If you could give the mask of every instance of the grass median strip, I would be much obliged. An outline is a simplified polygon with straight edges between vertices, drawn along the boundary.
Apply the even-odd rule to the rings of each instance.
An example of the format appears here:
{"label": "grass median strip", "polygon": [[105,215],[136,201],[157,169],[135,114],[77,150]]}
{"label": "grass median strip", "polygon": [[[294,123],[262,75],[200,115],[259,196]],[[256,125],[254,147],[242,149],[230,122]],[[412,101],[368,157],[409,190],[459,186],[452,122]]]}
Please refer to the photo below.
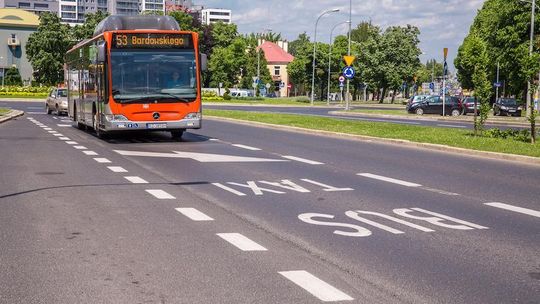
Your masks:
{"label": "grass median strip", "polygon": [[205,110],[206,115],[252,121],[311,129],[382,138],[408,140],[413,142],[437,144],[476,150],[540,157],[540,142],[534,145],[516,140],[473,136],[471,130],[463,130],[394,124],[390,123],[355,121],[347,121],[333,118],[313,117],[289,114],[277,114],[222,110]]}
{"label": "grass median strip", "polygon": [[0,116],[5,116],[9,111],[10,113],[10,109],[4,108],[0,108]]}

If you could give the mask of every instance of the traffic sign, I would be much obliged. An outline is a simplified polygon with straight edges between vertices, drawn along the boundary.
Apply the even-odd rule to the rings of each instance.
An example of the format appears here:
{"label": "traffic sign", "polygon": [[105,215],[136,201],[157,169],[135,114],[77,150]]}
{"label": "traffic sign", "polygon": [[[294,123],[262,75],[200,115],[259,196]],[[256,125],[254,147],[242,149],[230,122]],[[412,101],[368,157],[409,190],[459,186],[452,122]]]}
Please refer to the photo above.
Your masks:
{"label": "traffic sign", "polygon": [[347,78],[347,79],[351,79],[354,78],[355,74],[355,71],[353,67],[349,66],[348,66],[343,69],[343,76]]}
{"label": "traffic sign", "polygon": [[285,83],[283,82],[280,83],[280,88],[284,88],[285,87]]}
{"label": "traffic sign", "polygon": [[293,86],[292,83],[289,83],[287,86],[288,89],[292,89]]}
{"label": "traffic sign", "polygon": [[345,81],[345,77],[343,76],[339,76],[339,82],[342,83]]}
{"label": "traffic sign", "polygon": [[344,82],[340,82],[339,85],[340,88],[343,88],[344,86]]}
{"label": "traffic sign", "polygon": [[448,48],[444,48],[443,50],[444,56],[444,60],[446,61],[448,53]]}
{"label": "traffic sign", "polygon": [[345,62],[347,66],[351,66],[353,63],[356,57],[354,56],[349,56],[345,55],[347,56],[343,56]]}
{"label": "traffic sign", "polygon": [[271,85],[272,84],[268,83],[265,85],[266,89],[270,89]]}
{"label": "traffic sign", "polygon": [[432,81],[429,85],[430,90],[434,90],[435,89],[435,85]]}
{"label": "traffic sign", "polygon": [[258,86],[258,84],[257,83],[253,83],[252,86],[255,90]]}
{"label": "traffic sign", "polygon": [[502,87],[502,83],[500,82],[495,82],[494,85],[494,87]]}

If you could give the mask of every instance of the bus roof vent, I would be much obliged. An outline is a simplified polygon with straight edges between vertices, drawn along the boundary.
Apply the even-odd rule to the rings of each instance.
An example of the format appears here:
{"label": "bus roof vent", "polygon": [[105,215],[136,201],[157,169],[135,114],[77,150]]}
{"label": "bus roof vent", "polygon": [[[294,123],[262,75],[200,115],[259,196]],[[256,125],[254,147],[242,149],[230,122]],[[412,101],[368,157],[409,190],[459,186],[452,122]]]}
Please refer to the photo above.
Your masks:
{"label": "bus roof vent", "polygon": [[175,19],[170,16],[143,15],[131,16],[112,15],[101,21],[96,27],[93,35],[96,36],[106,31],[123,30],[136,30],[140,29],[161,30],[180,30],[179,25]]}

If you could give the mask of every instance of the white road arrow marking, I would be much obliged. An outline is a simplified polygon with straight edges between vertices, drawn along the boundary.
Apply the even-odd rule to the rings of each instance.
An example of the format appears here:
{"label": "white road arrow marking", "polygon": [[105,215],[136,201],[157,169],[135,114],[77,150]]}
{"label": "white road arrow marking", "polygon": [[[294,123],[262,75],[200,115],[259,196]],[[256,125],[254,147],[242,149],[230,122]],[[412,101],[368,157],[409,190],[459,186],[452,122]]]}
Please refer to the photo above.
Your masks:
{"label": "white road arrow marking", "polygon": [[185,152],[173,151],[173,153],[145,152],[138,151],[134,151],[114,150],[115,152],[125,156],[157,157],[160,158],[177,158],[192,159],[196,161],[205,163],[226,162],[283,162],[286,160],[272,159],[262,158],[246,157],[229,155],[213,154],[201,153]]}

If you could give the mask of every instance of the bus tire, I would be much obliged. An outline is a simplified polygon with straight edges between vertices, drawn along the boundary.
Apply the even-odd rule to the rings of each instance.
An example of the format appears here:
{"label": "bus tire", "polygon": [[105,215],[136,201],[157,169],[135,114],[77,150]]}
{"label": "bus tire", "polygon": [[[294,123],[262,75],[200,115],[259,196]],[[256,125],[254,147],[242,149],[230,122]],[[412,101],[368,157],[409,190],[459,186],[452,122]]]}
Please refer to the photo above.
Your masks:
{"label": "bus tire", "polygon": [[97,117],[97,113],[94,113],[93,118],[93,127],[97,137],[104,140],[106,133],[100,129],[98,124]]}
{"label": "bus tire", "polygon": [[185,130],[173,130],[172,132],[171,130],[171,135],[173,139],[181,139],[183,135],[184,131]]}

